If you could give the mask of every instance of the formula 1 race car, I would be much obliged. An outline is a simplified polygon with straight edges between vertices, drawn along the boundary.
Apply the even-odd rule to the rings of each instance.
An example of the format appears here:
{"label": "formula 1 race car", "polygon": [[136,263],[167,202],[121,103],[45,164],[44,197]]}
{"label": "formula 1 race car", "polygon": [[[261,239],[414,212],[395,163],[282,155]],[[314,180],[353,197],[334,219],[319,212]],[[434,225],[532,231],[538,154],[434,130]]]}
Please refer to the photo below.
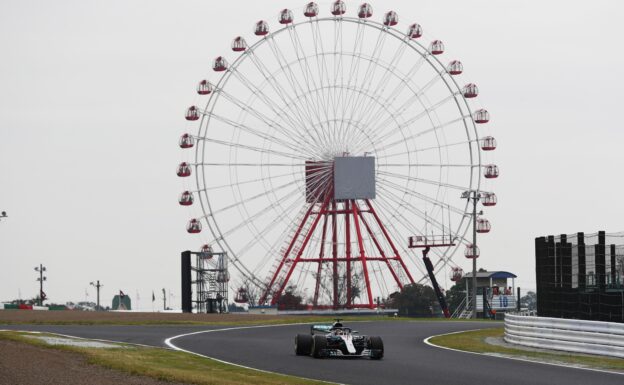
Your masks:
{"label": "formula 1 race car", "polygon": [[345,328],[338,318],[333,324],[311,325],[311,334],[298,334],[295,338],[295,351],[296,355],[310,355],[316,358],[335,357],[368,357],[375,360],[383,359],[384,349],[382,338],[373,336],[358,335],[358,332],[346,327]]}

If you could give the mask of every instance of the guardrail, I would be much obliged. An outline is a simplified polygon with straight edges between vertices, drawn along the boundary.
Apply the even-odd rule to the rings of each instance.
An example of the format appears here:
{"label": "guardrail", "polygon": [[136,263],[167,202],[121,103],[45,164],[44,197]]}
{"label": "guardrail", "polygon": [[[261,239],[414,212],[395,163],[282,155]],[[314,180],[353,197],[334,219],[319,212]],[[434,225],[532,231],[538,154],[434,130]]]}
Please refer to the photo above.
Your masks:
{"label": "guardrail", "polygon": [[593,354],[624,358],[624,324],[598,321],[590,321],[505,314],[505,335],[504,340],[509,343],[538,348],[560,350],[570,352]]}

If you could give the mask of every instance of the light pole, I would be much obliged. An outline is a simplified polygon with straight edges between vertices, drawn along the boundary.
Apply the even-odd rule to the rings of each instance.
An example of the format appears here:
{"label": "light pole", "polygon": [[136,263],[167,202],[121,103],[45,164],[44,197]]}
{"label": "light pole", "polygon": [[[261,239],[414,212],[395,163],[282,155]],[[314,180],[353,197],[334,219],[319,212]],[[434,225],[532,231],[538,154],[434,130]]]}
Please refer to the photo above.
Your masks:
{"label": "light pole", "polygon": [[477,256],[477,228],[476,224],[477,220],[477,203],[480,198],[480,192],[476,190],[467,190],[462,193],[461,198],[471,200],[472,198],[473,206],[472,219],[473,231],[472,254],[473,252],[472,281],[472,297],[471,302],[472,310],[472,314],[471,318],[476,319],[477,317]]}
{"label": "light pole", "polygon": [[[39,273],[39,278],[38,276],[37,280],[40,284],[39,302],[38,306],[42,306],[45,298],[45,294],[43,290],[43,282],[47,280],[47,277],[42,274],[47,270],[46,267],[41,264],[39,266],[34,268],[35,271]],[[5,214],[4,211],[3,214]]]}
{"label": "light pole", "polygon": [[97,290],[97,300],[96,311],[99,311],[100,309],[100,288],[103,287],[103,286],[98,279],[96,282],[98,283],[90,282],[90,285],[94,286]]}

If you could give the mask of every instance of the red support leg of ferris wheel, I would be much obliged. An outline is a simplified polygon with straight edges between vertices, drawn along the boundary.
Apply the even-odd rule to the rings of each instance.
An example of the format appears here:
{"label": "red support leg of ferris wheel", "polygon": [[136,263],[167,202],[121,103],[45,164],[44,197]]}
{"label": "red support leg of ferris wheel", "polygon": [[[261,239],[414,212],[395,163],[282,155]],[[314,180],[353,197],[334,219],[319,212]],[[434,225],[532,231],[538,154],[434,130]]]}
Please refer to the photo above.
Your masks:
{"label": "red support leg of ferris wheel", "polygon": [[[384,263],[388,268],[399,290],[407,283],[413,283],[412,276],[406,268],[399,252],[369,200],[364,200],[367,210],[362,210],[355,199],[342,201],[331,199],[332,193],[328,190],[322,203],[316,202],[311,203],[296,230],[277,268],[273,273],[261,299],[263,304],[270,296],[272,305],[276,305],[288,284],[298,264],[316,263],[315,289],[312,307],[317,308],[327,308],[319,304],[320,294],[323,283],[323,264],[331,263],[332,308],[375,308],[368,264],[374,262]],[[360,264],[365,296],[361,303],[354,303],[353,292],[353,264]],[[320,249],[312,254],[312,250],[308,250],[312,236],[318,229],[320,233]],[[375,246],[378,255],[369,255],[364,245],[365,239],[370,239]],[[377,227],[383,238],[376,237],[373,229],[365,214],[371,214],[372,221]],[[341,232],[344,236],[344,255],[340,257],[338,245]],[[339,269],[342,264],[344,271],[344,293],[341,292]],[[359,255],[356,257],[352,255],[352,241],[356,242]],[[331,247],[331,257],[325,259],[324,250],[327,246]],[[392,252],[388,253],[383,249],[382,240],[390,246]],[[342,215],[345,223],[340,227],[338,219]],[[325,218],[323,225],[319,226],[321,217]],[[301,247],[297,250],[295,245],[301,242]],[[305,255],[318,255],[318,257],[305,257]],[[393,266],[393,261],[399,264]],[[297,253],[293,258],[292,253]]]}

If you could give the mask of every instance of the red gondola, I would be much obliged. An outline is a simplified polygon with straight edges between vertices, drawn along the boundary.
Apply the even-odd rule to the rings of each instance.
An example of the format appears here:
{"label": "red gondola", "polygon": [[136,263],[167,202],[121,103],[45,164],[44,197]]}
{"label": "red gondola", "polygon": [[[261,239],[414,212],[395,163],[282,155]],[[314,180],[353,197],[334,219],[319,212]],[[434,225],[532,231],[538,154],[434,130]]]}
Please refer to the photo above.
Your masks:
{"label": "red gondola", "polygon": [[208,259],[212,258],[213,254],[212,256],[213,251],[212,246],[208,244],[203,244],[200,250],[201,254],[202,252],[202,257],[206,259]]}
{"label": "red gondola", "polygon": [[463,87],[462,92],[463,96],[466,98],[473,98],[478,96],[478,89],[476,85],[472,83],[468,83]]}
{"label": "red gondola", "polygon": [[231,44],[231,47],[234,52],[238,52],[245,51],[247,47],[247,44],[243,37],[239,36],[235,38],[234,38]]}
{"label": "red gondola", "polygon": [[369,3],[364,3],[359,6],[358,11],[358,17],[361,18],[369,18],[372,16],[373,12],[372,7]]}
{"label": "red gondola", "polygon": [[191,219],[187,224],[186,228],[188,233],[200,233],[202,229],[202,227],[201,222],[197,219]]}
{"label": "red gondola", "polygon": [[183,206],[188,206],[192,205],[194,201],[194,197],[192,193],[189,191],[184,191],[179,197],[178,203]]}
{"label": "red gondola", "polygon": [[429,50],[431,54],[436,55],[442,54],[444,51],[444,45],[442,41],[440,40],[434,40],[430,45]]}
{"label": "red gondola", "polygon": [[205,95],[209,94],[213,92],[213,87],[211,83],[206,80],[203,80],[198,83],[197,89],[197,93],[200,95]]}
{"label": "red gondola", "polygon": [[463,276],[463,270],[459,267],[453,267],[451,271],[450,276],[451,281],[456,282],[462,281],[461,280]]}
{"label": "red gondola", "polygon": [[499,176],[499,170],[497,166],[498,165],[490,164],[485,166],[485,170],[484,174],[485,178],[491,179],[496,178]]}
{"label": "red gondola", "polygon": [[263,36],[268,34],[269,32],[269,26],[267,22],[263,20],[259,20],[255,25],[254,32],[255,35],[259,36]]}
{"label": "red gondola", "polygon": [[213,70],[217,72],[221,72],[226,70],[228,68],[228,64],[225,58],[221,56],[220,56],[216,58],[215,59],[213,63]]}
{"label": "red gondola", "polygon": [[484,109],[480,109],[476,111],[475,111],[473,115],[474,121],[475,123],[482,124],[489,122],[490,118],[490,115],[488,111]]}
{"label": "red gondola", "polygon": [[494,137],[490,136],[485,136],[487,137],[482,138],[481,149],[485,151],[491,151],[496,149],[497,147],[497,143]]}
{"label": "red gondola", "polygon": [[194,139],[190,134],[186,133],[180,137],[179,142],[179,146],[184,149],[191,148],[194,146]]}
{"label": "red gondola", "polygon": [[317,4],[313,2],[309,2],[306,6],[304,12],[304,16],[309,17],[315,17],[317,16],[319,12],[319,8]]}
{"label": "red gondola", "polygon": [[495,193],[492,192],[482,193],[481,201],[484,207],[485,206],[489,206],[487,207],[495,206],[497,203],[497,197]]}
{"label": "red gondola", "polygon": [[474,259],[479,257],[480,255],[480,251],[478,247],[478,246],[471,244],[467,244],[464,253],[465,257],[470,259]]}
{"label": "red gondola", "polygon": [[339,0],[333,3],[331,7],[331,11],[332,15],[336,16],[340,16],[344,14],[346,11],[346,6],[344,2],[345,1]]}
{"label": "red gondola", "polygon": [[182,177],[187,177],[191,175],[191,168],[189,164],[185,162],[181,162],[177,169],[177,176]]}
{"label": "red gondola", "polygon": [[491,228],[491,224],[490,223],[487,219],[483,218],[478,218],[476,222],[476,232],[479,233],[486,233],[490,232]]}
{"label": "red gondola", "polygon": [[234,299],[234,302],[239,303],[245,303],[249,302],[248,294],[246,289],[242,287],[240,288],[239,288]]}
{"label": "red gondola", "polygon": [[280,24],[289,24],[293,22],[294,18],[292,11],[288,9],[283,9],[280,13],[278,20]]}
{"label": "red gondola", "polygon": [[398,22],[398,14],[394,11],[390,11],[384,14],[383,24],[386,26],[394,26],[399,23]]}
{"label": "red gondola", "polygon": [[423,33],[423,29],[422,28],[419,24],[415,23],[409,26],[407,34],[410,38],[411,39],[415,39],[421,37]]}
{"label": "red gondola", "polygon": [[448,64],[447,69],[448,73],[452,75],[458,75],[462,73],[463,71],[463,67],[462,63],[458,60],[453,60]]}
{"label": "red gondola", "polygon": [[192,106],[187,109],[185,117],[187,121],[195,121],[199,119],[199,112],[196,106]]}

